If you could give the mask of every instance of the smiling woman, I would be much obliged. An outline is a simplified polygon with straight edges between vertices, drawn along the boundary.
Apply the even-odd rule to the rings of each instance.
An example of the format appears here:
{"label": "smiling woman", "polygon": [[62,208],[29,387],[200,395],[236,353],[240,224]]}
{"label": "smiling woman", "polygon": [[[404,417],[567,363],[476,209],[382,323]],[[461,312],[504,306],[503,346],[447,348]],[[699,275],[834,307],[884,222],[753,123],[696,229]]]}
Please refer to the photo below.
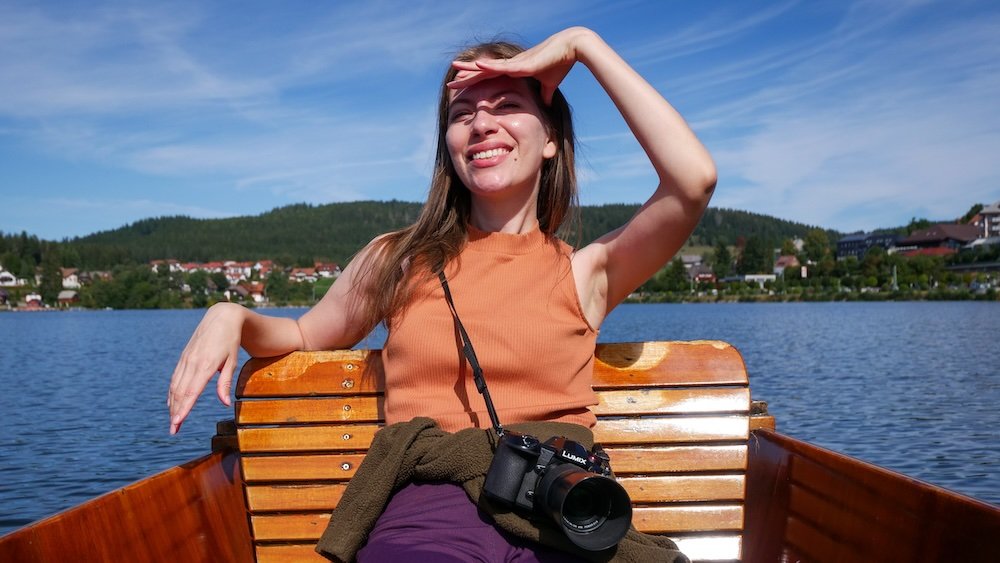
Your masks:
{"label": "smiling woman", "polygon": [[[543,422],[554,436],[588,434],[595,424],[597,399],[592,389],[596,333],[609,312],[677,252],[697,223],[715,186],[715,164],[677,112],[593,31],[571,27],[528,49],[502,42],[482,44],[460,53],[447,71],[440,92],[436,163],[427,200],[415,225],[376,238],[354,259],[318,304],[298,320],[269,318],[227,303],[209,309],[181,356],[170,387],[171,433],[177,432],[199,394],[218,371],[218,397],[227,405],[239,345],[255,356],[274,356],[296,351],[351,347],[380,322],[389,328],[383,356],[386,393],[383,416],[390,429],[427,416],[441,431],[485,433],[502,433],[496,414],[506,423]],[[647,201],[625,225],[576,250],[557,236],[577,201],[572,120],[559,85],[578,62],[589,69],[621,112],[660,180]],[[417,552],[443,562],[478,555],[503,559],[516,552],[530,561],[574,560],[583,555],[561,540],[539,544],[512,539],[498,532],[490,515],[480,512],[462,490],[448,483],[415,482],[404,487],[392,499],[357,554],[358,561],[404,559]],[[498,409],[480,395],[469,374],[480,362],[488,375]],[[467,553],[469,534],[503,546],[494,554]],[[659,560],[685,559],[668,540],[644,540],[659,545]],[[478,363],[455,333],[463,323],[479,351]],[[364,497],[367,484],[361,479],[352,481],[345,498]],[[439,519],[424,518],[431,498],[437,503]],[[447,286],[454,296],[455,318],[447,314]],[[352,515],[333,513],[331,529]]]}

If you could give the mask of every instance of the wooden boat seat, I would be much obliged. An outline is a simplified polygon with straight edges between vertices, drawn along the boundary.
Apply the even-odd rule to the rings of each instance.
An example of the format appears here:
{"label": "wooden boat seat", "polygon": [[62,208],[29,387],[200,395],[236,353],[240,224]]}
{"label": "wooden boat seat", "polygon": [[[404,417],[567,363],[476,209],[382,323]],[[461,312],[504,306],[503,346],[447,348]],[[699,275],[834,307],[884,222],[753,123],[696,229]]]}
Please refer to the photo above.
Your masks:
{"label": "wooden boat seat", "polygon": [[[606,447],[617,475],[634,503],[634,525],[641,531],[669,535],[696,561],[739,561],[742,550],[749,432],[755,428],[774,428],[773,418],[764,414],[752,415],[748,379],[743,359],[734,347],[719,341],[598,344],[593,387],[598,395],[596,439]],[[255,553],[258,562],[324,561],[313,549],[341,495],[382,422],[383,380],[380,350],[295,353],[277,358],[251,359],[242,369],[236,389],[235,428]]]}

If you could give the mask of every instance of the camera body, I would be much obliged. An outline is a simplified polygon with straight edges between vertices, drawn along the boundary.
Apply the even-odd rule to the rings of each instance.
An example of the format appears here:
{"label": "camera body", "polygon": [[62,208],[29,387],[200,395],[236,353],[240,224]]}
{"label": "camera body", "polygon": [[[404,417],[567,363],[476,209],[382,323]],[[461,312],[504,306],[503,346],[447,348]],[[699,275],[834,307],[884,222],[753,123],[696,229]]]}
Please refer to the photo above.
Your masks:
{"label": "camera body", "polygon": [[552,467],[562,464],[569,464],[598,475],[609,476],[611,472],[608,457],[598,445],[589,453],[582,444],[563,437],[552,437],[543,443],[535,436],[506,431],[499,441],[484,484],[484,490],[490,497],[529,511],[535,508],[536,488],[540,480]]}
{"label": "camera body", "polygon": [[490,497],[508,506],[513,506],[529,512],[547,515],[559,523],[566,534],[576,545],[591,551],[602,550],[613,546],[624,536],[631,524],[631,504],[627,492],[612,478],[609,457],[598,444],[589,452],[582,444],[560,436],[542,442],[534,436],[507,431],[500,438],[482,490]]}

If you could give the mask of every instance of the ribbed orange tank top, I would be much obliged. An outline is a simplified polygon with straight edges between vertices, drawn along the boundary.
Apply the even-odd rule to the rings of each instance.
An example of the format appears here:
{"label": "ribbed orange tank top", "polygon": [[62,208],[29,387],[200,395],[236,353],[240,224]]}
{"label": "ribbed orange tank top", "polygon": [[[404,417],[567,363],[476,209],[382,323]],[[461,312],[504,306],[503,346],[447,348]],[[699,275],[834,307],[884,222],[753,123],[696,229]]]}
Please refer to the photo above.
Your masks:
{"label": "ribbed orange tank top", "polygon": [[[456,309],[473,344],[502,424],[541,420],[569,422],[592,427],[597,420],[589,407],[598,404],[591,387],[597,333],[583,316],[570,266],[570,248],[566,243],[547,237],[539,230],[524,234],[487,233],[470,228],[469,240],[459,257],[445,268]],[[389,425],[421,416],[433,417],[446,432],[492,425],[483,400],[475,386],[469,364],[463,356],[457,330],[437,277],[430,277],[417,288],[409,308],[393,321],[383,352],[386,383],[385,418]]]}

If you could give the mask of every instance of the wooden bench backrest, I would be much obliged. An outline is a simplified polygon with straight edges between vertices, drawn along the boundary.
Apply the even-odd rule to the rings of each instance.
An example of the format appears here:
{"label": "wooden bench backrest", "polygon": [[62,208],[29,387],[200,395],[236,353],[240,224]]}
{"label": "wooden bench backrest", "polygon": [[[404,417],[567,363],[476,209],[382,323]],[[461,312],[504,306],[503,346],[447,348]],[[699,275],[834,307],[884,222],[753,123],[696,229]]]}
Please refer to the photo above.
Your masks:
{"label": "wooden bench backrest", "polygon": [[[668,535],[677,541],[683,551],[696,560],[739,560],[744,517],[748,437],[751,427],[749,386],[743,359],[734,347],[717,341],[598,344],[593,387],[598,395],[596,439],[606,447],[617,475],[634,503],[633,524],[641,531]],[[380,351],[299,352],[278,358],[252,359],[242,369],[237,386],[236,423],[251,529],[259,562],[323,560],[312,551],[341,495],[382,422],[383,379]]]}

